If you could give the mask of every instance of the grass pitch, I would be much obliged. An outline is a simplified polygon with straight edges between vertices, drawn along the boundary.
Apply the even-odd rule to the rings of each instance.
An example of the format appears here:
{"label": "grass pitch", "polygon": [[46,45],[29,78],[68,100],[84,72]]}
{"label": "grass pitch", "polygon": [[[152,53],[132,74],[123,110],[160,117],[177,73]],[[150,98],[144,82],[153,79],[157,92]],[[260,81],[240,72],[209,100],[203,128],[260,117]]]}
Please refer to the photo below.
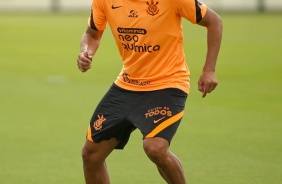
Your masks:
{"label": "grass pitch", "polygon": [[[84,183],[80,153],[92,112],[120,71],[122,64],[112,35],[108,26],[103,36],[100,47],[94,58],[93,68],[86,73],[82,73],[77,69],[76,60],[79,50],[80,39],[86,28],[88,14],[0,14],[0,21],[0,154],[0,184],[7,184],[69,184]],[[223,41],[216,72],[219,84],[216,90],[203,99],[197,89],[197,82],[205,60],[206,44],[206,30],[199,26],[195,26],[183,20],[185,42],[184,46],[189,67],[191,71],[191,91],[188,98],[185,114],[179,129],[171,145],[171,149],[181,160],[190,184],[282,184],[282,135],[281,94],[282,64],[281,60],[282,40],[282,14],[223,14],[224,32]],[[108,167],[113,184],[161,184],[165,183],[158,174],[156,168],[145,155],[142,149],[141,133],[137,130],[133,134],[124,151],[114,151],[108,159]]]}

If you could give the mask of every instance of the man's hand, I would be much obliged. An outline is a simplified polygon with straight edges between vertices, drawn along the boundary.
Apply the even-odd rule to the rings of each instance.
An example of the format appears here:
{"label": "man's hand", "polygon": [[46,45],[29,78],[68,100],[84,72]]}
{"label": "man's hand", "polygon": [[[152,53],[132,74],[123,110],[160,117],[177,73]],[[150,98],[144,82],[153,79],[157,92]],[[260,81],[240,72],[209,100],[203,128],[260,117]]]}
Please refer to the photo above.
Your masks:
{"label": "man's hand", "polygon": [[203,99],[206,95],[206,94],[211,92],[215,89],[218,84],[218,82],[215,76],[214,72],[211,72],[203,71],[199,79],[198,84],[198,90],[202,92],[203,93],[202,97]]}
{"label": "man's hand", "polygon": [[91,68],[91,65],[93,56],[90,55],[86,52],[81,52],[78,57],[77,62],[78,67],[81,72],[85,72]]}

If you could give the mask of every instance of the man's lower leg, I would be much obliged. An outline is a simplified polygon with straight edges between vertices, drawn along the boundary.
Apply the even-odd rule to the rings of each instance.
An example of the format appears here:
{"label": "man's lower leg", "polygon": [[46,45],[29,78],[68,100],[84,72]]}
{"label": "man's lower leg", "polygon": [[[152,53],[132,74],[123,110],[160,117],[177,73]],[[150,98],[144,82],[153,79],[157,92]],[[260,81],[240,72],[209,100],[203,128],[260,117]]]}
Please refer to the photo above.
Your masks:
{"label": "man's lower leg", "polygon": [[148,139],[145,139],[143,143],[144,145],[144,149],[149,158],[156,164],[161,175],[169,184],[185,184],[187,183],[185,178],[183,169],[181,163],[177,157],[171,152],[168,149],[169,144],[165,139],[161,138],[152,138]]}
{"label": "man's lower leg", "polygon": [[170,152],[168,157],[167,160],[170,160],[163,163],[159,164],[158,169],[163,178],[166,180],[168,184],[185,184],[187,183],[185,177],[183,169],[181,164],[176,156],[174,155],[169,151]]}
{"label": "man's lower leg", "polygon": [[85,164],[83,164],[84,173],[86,184],[110,184],[110,180],[106,165],[105,161],[103,164],[95,164],[91,165],[87,163]]}

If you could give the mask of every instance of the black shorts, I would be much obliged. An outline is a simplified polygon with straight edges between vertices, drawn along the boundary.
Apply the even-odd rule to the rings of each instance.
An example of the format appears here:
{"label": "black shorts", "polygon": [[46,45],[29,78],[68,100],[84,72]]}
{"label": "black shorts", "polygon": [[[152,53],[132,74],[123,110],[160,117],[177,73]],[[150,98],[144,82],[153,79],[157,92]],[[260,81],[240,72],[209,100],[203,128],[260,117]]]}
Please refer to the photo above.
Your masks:
{"label": "black shorts", "polygon": [[105,95],[97,107],[91,119],[87,134],[87,139],[93,142],[100,142],[104,140],[108,140],[114,137],[120,142],[116,148],[117,149],[123,149],[127,143],[131,133],[136,127],[143,133],[143,138],[161,137],[165,139],[170,143],[179,125],[182,118],[187,97],[188,94],[179,89],[171,88],[153,91],[131,91],[123,89],[113,84],[109,90]]}

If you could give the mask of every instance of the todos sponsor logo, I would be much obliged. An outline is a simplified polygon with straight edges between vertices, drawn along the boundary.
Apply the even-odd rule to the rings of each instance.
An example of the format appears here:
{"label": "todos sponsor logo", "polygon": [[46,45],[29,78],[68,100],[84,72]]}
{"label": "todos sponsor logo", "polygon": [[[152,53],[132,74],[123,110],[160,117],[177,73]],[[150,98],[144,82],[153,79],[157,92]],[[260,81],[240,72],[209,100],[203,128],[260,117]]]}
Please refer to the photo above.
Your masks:
{"label": "todos sponsor logo", "polygon": [[[169,107],[164,107],[158,106],[160,107],[157,107],[153,109],[149,109],[147,112],[146,114],[145,112],[145,117],[148,118],[156,116],[166,116],[171,117],[172,115],[172,111],[170,111]],[[161,119],[156,120],[155,123],[159,121],[158,120],[162,119],[164,118],[159,118]]]}

